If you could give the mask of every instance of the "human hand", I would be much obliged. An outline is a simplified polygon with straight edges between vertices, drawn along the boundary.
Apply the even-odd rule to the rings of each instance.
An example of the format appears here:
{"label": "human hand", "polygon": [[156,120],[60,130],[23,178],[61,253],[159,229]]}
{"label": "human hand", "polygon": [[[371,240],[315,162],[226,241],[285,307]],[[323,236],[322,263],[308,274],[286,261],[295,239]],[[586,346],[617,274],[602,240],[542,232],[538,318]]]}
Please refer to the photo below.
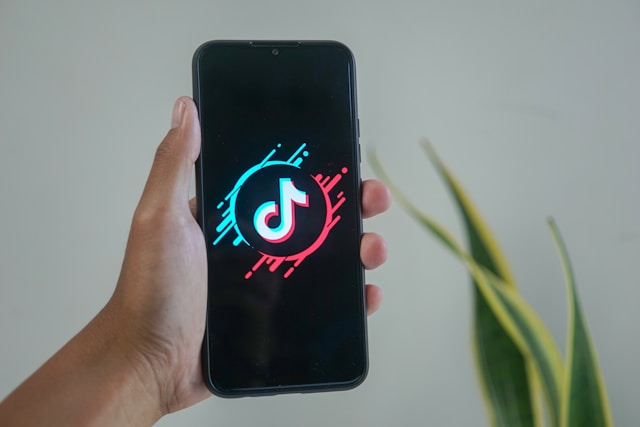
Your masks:
{"label": "human hand", "polygon": [[[193,175],[193,168],[200,151],[200,130],[196,107],[191,99],[183,97],[176,102],[173,120],[173,127],[159,147],[145,188],[134,217],[121,276],[111,304],[126,308],[122,314],[135,329],[136,334],[131,341],[137,344],[152,367],[159,385],[160,396],[165,411],[171,412],[191,405],[211,395],[203,383],[200,359],[200,352],[205,325],[207,293],[207,265],[205,245],[202,232],[195,219],[193,202],[189,204],[188,195],[189,183]],[[362,183],[362,201],[363,217],[368,218],[383,212],[390,206],[390,196],[387,187],[379,181],[372,180]],[[375,233],[365,233],[362,238],[361,253],[363,265],[368,269],[376,268],[385,261],[387,253],[383,239]],[[373,285],[366,285],[367,310],[370,315],[377,310],[382,300],[381,290]]]}
{"label": "human hand", "polygon": [[[57,418],[70,425],[75,419],[80,424],[128,424],[136,425],[153,423],[163,415],[192,405],[211,395],[203,382],[200,355],[205,326],[207,299],[207,259],[203,234],[195,218],[193,200],[189,202],[188,191],[195,163],[200,151],[200,129],[196,107],[191,98],[183,97],[176,101],[172,117],[172,128],[159,146],[143,193],[134,215],[120,276],[112,298],[92,322],[0,405],[0,422],[8,412],[27,426],[27,417],[37,426],[39,412],[34,410],[33,400],[37,397],[47,424],[55,426]],[[388,209],[391,199],[387,187],[379,181],[369,180],[362,183],[362,213],[366,219]],[[361,259],[365,269],[373,269],[384,263],[387,253],[383,239],[375,233],[364,233],[361,244]],[[371,314],[377,310],[382,300],[381,290],[373,285],[366,285],[367,313]],[[61,395],[47,393],[43,383],[56,385]],[[81,412],[69,417],[72,411]]]}

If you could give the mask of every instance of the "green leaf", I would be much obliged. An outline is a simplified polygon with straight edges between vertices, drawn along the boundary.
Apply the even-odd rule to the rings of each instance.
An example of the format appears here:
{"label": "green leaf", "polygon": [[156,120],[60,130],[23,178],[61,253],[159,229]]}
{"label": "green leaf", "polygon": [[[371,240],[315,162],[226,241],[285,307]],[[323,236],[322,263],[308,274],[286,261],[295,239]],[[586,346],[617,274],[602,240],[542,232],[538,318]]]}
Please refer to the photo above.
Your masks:
{"label": "green leaf", "polygon": [[563,382],[561,408],[561,427],[573,427],[588,426],[592,427],[613,426],[613,422],[609,405],[607,394],[599,367],[596,354],[586,322],[582,312],[575,284],[574,276],[566,248],[563,242],[558,229],[553,219],[549,219],[548,223],[557,249],[560,255],[564,271],[568,298],[568,321],[566,363]]}
{"label": "green leaf", "polygon": [[541,415],[534,402],[534,390],[533,383],[529,381],[530,376],[526,362],[517,346],[503,328],[475,283],[474,292],[474,314],[472,334],[472,346],[475,365],[480,387],[485,400],[490,425],[498,427],[520,426],[534,427],[540,425]]}
{"label": "green leaf", "polygon": [[[531,360],[535,374],[534,381],[539,381],[544,392],[552,425],[555,426],[559,416],[560,385],[562,374],[562,364],[559,352],[551,336],[538,317],[519,294],[515,290],[514,284],[508,284],[496,274],[478,262],[464,250],[446,230],[414,206],[389,178],[379,161],[372,152],[372,165],[380,177],[386,181],[398,202],[419,222],[464,262],[471,274],[476,288],[494,314],[500,325],[525,358]],[[508,421],[498,416],[512,416],[511,407],[513,403],[504,399],[490,414],[492,423],[503,423]],[[531,399],[524,398],[524,405],[531,405]],[[490,380],[501,377],[496,374],[489,376]],[[522,396],[517,402],[523,402]],[[526,418],[520,417],[526,422]]]}
{"label": "green leaf", "polygon": [[457,204],[466,226],[473,258],[481,265],[486,267],[503,280],[510,287],[516,287],[514,277],[508,265],[506,258],[492,234],[488,226],[482,217],[469,196],[462,186],[444,164],[439,157],[429,142],[425,140],[422,145],[429,158],[447,185]]}
{"label": "green leaf", "polygon": [[[532,427],[541,425],[543,416],[537,399],[539,384],[532,376],[536,375],[530,363],[524,359],[519,349],[497,319],[490,306],[474,282],[474,315],[472,339],[473,354],[480,387],[486,401],[490,425],[498,427],[524,426]],[[516,288],[515,280],[504,255],[489,229],[466,192],[442,162],[430,144],[426,141],[423,146],[453,196],[465,225],[471,255],[476,262],[501,278],[508,287]]]}

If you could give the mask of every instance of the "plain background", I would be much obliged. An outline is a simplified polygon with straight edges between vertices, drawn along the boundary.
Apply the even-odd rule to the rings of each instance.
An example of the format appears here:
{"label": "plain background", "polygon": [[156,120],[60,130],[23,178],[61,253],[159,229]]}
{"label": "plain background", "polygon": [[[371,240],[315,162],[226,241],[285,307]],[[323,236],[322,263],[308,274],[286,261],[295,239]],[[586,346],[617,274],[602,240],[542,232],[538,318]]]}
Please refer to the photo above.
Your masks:
{"label": "plain background", "polygon": [[[508,253],[522,290],[564,348],[565,300],[561,268],[544,221],[548,214],[556,217],[572,255],[581,297],[599,353],[615,419],[619,425],[633,425],[640,416],[637,398],[640,352],[638,336],[640,287],[640,143],[640,6],[638,2],[365,1],[361,0],[289,1],[230,0],[109,2],[1,0],[0,15],[0,397],[6,395],[84,325],[107,302],[117,279],[131,219],[156,147],[168,129],[173,99],[191,92],[191,55],[199,44],[210,39],[337,39],[347,44],[356,55],[362,150],[375,148],[392,176],[417,204],[460,234],[459,220],[448,196],[417,142],[426,136],[469,190]],[[470,291],[464,268],[396,205],[387,215],[367,222],[366,228],[385,234],[391,252],[387,264],[367,277],[385,288],[385,303],[370,321],[370,374],[363,386],[348,392],[227,400],[214,398],[162,420],[159,425],[313,426],[486,425],[485,417],[475,381],[469,343]],[[363,176],[373,175],[365,158]]]}

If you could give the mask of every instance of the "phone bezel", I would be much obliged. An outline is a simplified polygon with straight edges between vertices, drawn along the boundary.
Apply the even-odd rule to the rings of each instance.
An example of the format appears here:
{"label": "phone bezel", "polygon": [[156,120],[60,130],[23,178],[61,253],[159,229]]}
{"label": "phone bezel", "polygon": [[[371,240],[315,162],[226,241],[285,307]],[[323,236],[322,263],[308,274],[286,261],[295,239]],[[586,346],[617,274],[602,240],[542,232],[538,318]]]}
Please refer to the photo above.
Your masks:
{"label": "phone bezel", "polygon": [[[240,389],[228,390],[217,387],[211,375],[211,358],[209,352],[209,321],[205,318],[205,331],[201,354],[201,360],[204,381],[209,390],[217,396],[229,398],[237,397],[274,395],[288,393],[310,393],[314,392],[348,390],[356,387],[364,382],[368,374],[369,365],[368,358],[368,342],[364,277],[364,268],[361,264],[361,301],[360,308],[362,317],[364,356],[362,373],[352,380],[344,382],[319,383],[272,387],[259,387],[248,389]],[[352,156],[357,182],[361,184],[360,166],[359,123],[357,104],[355,61],[353,54],[347,46],[337,41],[326,41],[260,40],[212,40],[204,43],[195,51],[192,62],[193,96],[195,104],[199,106],[201,83],[200,62],[207,49],[211,46],[241,46],[262,49],[294,49],[301,46],[316,46],[336,48],[346,51],[349,55],[350,61],[349,71],[350,75],[351,106],[353,119],[351,127],[352,139],[355,143]],[[201,227],[204,227],[204,197],[202,193],[203,171],[200,155],[195,167],[196,179],[196,218]],[[355,189],[357,207],[360,213],[361,189],[359,184]],[[362,236],[362,218],[361,213],[358,217],[358,234]],[[200,109],[198,108],[200,120]],[[209,311],[207,307],[207,318]]]}

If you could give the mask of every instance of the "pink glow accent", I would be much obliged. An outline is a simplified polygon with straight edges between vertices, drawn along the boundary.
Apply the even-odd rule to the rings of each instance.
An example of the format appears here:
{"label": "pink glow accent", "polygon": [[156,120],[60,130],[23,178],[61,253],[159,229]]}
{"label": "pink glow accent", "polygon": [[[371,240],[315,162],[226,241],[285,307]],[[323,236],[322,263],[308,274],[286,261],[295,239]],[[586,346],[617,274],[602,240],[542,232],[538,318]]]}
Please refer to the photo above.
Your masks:
{"label": "pink glow accent", "polygon": [[342,176],[341,174],[336,174],[330,182],[324,186],[327,192],[328,192],[341,180]]}
{"label": "pink glow accent", "polygon": [[346,199],[344,198],[340,198],[332,208],[332,213],[336,211],[345,201]]}
{"label": "pink glow accent", "polygon": [[272,217],[280,215],[279,214],[279,205],[277,204],[275,204],[274,209],[274,211],[267,214],[264,219],[265,224],[269,224],[268,223]]}
{"label": "pink glow accent", "polygon": [[293,267],[291,267],[285,272],[283,277],[286,278],[288,278],[293,272],[295,268],[295,267],[291,266]]}
{"label": "pink glow accent", "polygon": [[281,265],[284,260],[283,257],[271,257],[269,271],[274,272],[275,272],[280,265]]}
{"label": "pink glow accent", "polygon": [[269,256],[264,254],[261,255],[263,255],[245,275],[245,279],[249,279],[256,270],[257,270],[266,260],[268,264],[270,261],[268,260]]}

